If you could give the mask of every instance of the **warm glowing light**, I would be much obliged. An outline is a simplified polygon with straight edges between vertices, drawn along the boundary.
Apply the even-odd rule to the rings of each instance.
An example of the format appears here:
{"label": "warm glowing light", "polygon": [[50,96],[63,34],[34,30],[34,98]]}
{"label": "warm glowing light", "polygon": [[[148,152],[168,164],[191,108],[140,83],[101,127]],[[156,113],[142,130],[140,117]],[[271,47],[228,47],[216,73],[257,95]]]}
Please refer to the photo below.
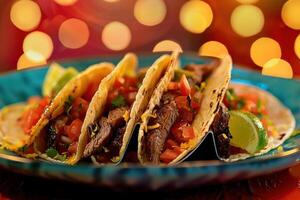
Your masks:
{"label": "warm glowing light", "polygon": [[299,59],[300,59],[300,34],[299,34],[296,39],[295,41],[294,48],[296,54]]}
{"label": "warm glowing light", "polygon": [[244,4],[250,4],[258,2],[260,0],[235,0],[238,2]]}
{"label": "warm glowing light", "polygon": [[288,0],[284,5],[281,13],[282,19],[287,26],[293,29],[299,30],[300,28],[300,0]]}
{"label": "warm glowing light", "polygon": [[280,58],[281,56],[281,48],[279,43],[275,40],[271,38],[265,37],[264,37],[257,39],[252,45],[250,51],[250,55],[252,59],[255,64],[262,67],[266,62],[274,58]]}
{"label": "warm glowing light", "polygon": [[82,47],[87,44],[90,35],[89,30],[87,24],[83,21],[78,19],[72,18],[63,22],[60,27],[59,30],[58,36],[60,41],[65,47],[73,49],[77,49]]}
{"label": "warm glowing light", "polygon": [[102,40],[105,46],[110,49],[116,51],[125,49],[130,44],[131,38],[131,34],[130,30],[127,25],[117,21],[113,21],[105,26],[102,33]]}
{"label": "warm glowing light", "polygon": [[41,20],[41,11],[39,5],[33,1],[29,0],[19,0],[21,1],[16,1],[13,5],[10,12],[10,18],[13,24],[18,28],[24,31],[30,31],[36,28],[39,24]]}
{"label": "warm glowing light", "polygon": [[74,4],[78,1],[76,0],[53,0],[58,4],[64,6],[69,6]]}
{"label": "warm glowing light", "polygon": [[210,41],[205,43],[200,47],[199,51],[199,55],[204,56],[210,56],[215,57],[222,58],[226,55],[228,55],[228,51],[226,47],[226,46],[221,43],[217,41]]}
{"label": "warm glowing light", "polygon": [[157,25],[163,21],[166,15],[167,11],[166,5],[165,4],[163,0],[137,0],[134,7],[134,15],[137,20],[142,24],[148,26],[153,26]]}
{"label": "warm glowing light", "polygon": [[275,58],[268,61],[268,62],[264,64],[262,71],[263,76],[264,75],[277,77],[286,78],[288,79],[293,78],[293,70],[290,64],[286,61],[282,59]]}
{"label": "warm glowing light", "polygon": [[42,62],[48,59],[51,55],[53,51],[53,44],[52,40],[48,34],[38,31],[36,31],[31,33],[26,36],[23,42],[23,50],[28,59],[29,59],[36,62]]}
{"label": "warm glowing light", "polygon": [[155,45],[154,49],[153,47],[153,52],[159,52],[170,51],[174,51],[183,52],[183,51],[180,45],[177,43],[173,41],[169,40],[164,40]]}
{"label": "warm glowing light", "polygon": [[260,32],[262,29],[264,25],[264,17],[263,13],[258,7],[251,5],[241,5],[237,7],[236,7],[232,13],[231,16],[231,25],[234,31],[238,34],[244,37],[247,37],[252,36]]}
{"label": "warm glowing light", "polygon": [[120,0],[105,0],[103,1],[110,2],[116,2]]}
{"label": "warm glowing light", "polygon": [[206,2],[198,0],[190,0],[183,5],[180,11],[180,20],[181,24],[186,30],[191,32],[194,33],[201,33],[205,31],[211,24],[213,19],[213,13],[210,6]]}
{"label": "warm glowing light", "polygon": [[24,54],[22,54],[19,58],[17,64],[17,68],[18,70],[21,69],[32,67],[43,65],[45,65],[47,62],[45,60],[40,62],[35,62],[27,58],[28,57]]}

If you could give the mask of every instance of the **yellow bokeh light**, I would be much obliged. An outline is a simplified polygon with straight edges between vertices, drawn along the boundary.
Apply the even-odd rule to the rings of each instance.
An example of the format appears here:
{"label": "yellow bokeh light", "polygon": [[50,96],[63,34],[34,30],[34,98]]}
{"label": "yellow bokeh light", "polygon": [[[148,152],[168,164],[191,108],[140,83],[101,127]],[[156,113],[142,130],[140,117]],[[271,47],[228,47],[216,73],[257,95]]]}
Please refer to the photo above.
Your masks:
{"label": "yellow bokeh light", "polygon": [[282,59],[275,58],[268,61],[268,62],[264,64],[262,71],[263,76],[264,75],[277,77],[291,79],[289,78],[293,78],[293,70],[290,64],[286,61]]}
{"label": "yellow bokeh light", "polygon": [[78,1],[76,0],[53,0],[58,4],[64,6],[69,6],[74,4]]}
{"label": "yellow bokeh light", "polygon": [[289,0],[284,4],[282,9],[281,14],[282,19],[287,26],[293,29],[299,30],[300,28],[300,0]]}
{"label": "yellow bokeh light", "polygon": [[18,28],[24,31],[30,31],[36,28],[39,24],[41,20],[41,11],[39,5],[33,1],[29,0],[19,0],[21,1],[16,1],[13,5],[10,12],[10,18],[13,24]]}
{"label": "yellow bokeh light", "polygon": [[294,47],[295,53],[300,60],[300,34],[299,34],[296,39],[295,42]]}
{"label": "yellow bokeh light", "polygon": [[192,32],[193,33],[201,33],[205,31],[211,24],[213,19],[213,13],[211,7],[206,2],[198,0],[190,0],[183,5],[180,11],[180,22],[183,27],[188,31]]}
{"label": "yellow bokeh light", "polygon": [[154,48],[153,47],[153,52],[157,52],[174,51],[183,52],[183,51],[180,45],[174,41],[170,40],[164,40],[156,44]]}
{"label": "yellow bokeh light", "polygon": [[51,37],[45,33],[38,31],[36,31],[31,33],[26,36],[23,42],[23,51],[28,59],[29,59],[36,62],[42,62],[47,60],[51,55],[53,51],[53,43]]}
{"label": "yellow bokeh light", "polygon": [[236,7],[232,13],[231,16],[231,25],[234,31],[239,35],[245,37],[249,37],[254,35],[258,33],[263,29],[264,23],[264,16],[262,11],[258,7],[251,5],[241,5],[237,7]]}
{"label": "yellow bokeh light", "polygon": [[200,47],[199,51],[199,55],[204,56],[210,56],[215,57],[222,58],[226,55],[228,55],[228,51],[226,47],[226,46],[221,43],[217,41],[210,41],[205,43]]}
{"label": "yellow bokeh light", "polygon": [[32,67],[44,65],[47,63],[45,60],[40,62],[35,62],[27,58],[28,57],[24,54],[22,54],[19,58],[17,64],[17,68],[18,70],[27,68]]}
{"label": "yellow bokeh light", "polygon": [[148,26],[153,26],[157,25],[163,21],[166,15],[167,11],[166,5],[165,4],[163,0],[137,0],[134,6],[134,15],[137,20],[142,24]]}
{"label": "yellow bokeh light", "polygon": [[87,44],[90,35],[89,30],[87,24],[83,21],[78,19],[72,18],[68,19],[62,23],[59,29],[59,33],[58,34],[60,42],[67,48],[76,49],[80,48]]}
{"label": "yellow bokeh light", "polygon": [[116,51],[125,49],[130,44],[131,38],[131,34],[130,30],[127,25],[117,21],[112,21],[114,22],[111,22],[105,26],[102,32],[102,40],[105,46],[110,49]]}
{"label": "yellow bokeh light", "polygon": [[279,43],[275,40],[271,38],[265,37],[264,37],[257,39],[252,45],[250,50],[250,54],[251,58],[255,64],[262,67],[266,62],[274,58],[280,58],[281,56],[281,48]]}
{"label": "yellow bokeh light", "polygon": [[251,4],[256,3],[260,0],[235,0],[238,2],[244,4]]}

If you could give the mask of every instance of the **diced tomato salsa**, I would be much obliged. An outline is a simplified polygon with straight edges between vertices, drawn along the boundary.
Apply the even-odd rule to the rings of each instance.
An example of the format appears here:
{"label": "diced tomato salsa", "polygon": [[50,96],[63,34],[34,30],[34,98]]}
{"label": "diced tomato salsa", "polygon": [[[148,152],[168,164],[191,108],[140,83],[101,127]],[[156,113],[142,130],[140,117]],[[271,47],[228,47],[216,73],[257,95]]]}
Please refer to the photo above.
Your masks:
{"label": "diced tomato salsa", "polygon": [[179,112],[179,116],[176,121],[172,126],[165,145],[164,150],[160,156],[161,162],[165,163],[169,163],[179,156],[185,149],[181,147],[181,144],[187,143],[195,138],[195,134],[192,125],[193,119],[194,121],[195,116],[200,108],[200,100],[195,98],[195,94],[199,92],[196,88],[190,86],[188,81],[185,75],[182,75],[181,79],[177,82],[173,82],[169,83],[168,87],[168,91],[179,95],[175,97],[175,101]]}
{"label": "diced tomato salsa", "polygon": [[22,128],[26,134],[30,134],[31,133],[31,129],[34,127],[41,117],[46,108],[49,104],[50,102],[50,98],[46,97],[43,98],[34,96],[28,99],[28,101],[29,109],[25,111],[21,117],[20,122],[20,124]]}

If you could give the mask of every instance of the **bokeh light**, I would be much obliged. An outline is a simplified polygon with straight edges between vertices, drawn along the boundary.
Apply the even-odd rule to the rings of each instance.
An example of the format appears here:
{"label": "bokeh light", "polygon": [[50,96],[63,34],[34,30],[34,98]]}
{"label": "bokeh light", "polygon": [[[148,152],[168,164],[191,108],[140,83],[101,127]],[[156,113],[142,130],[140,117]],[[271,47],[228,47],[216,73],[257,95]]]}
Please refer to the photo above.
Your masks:
{"label": "bokeh light", "polygon": [[113,21],[105,26],[102,32],[102,41],[106,47],[112,50],[114,50],[116,51],[125,49],[130,44],[131,38],[131,34],[130,30],[127,25],[117,21]]}
{"label": "bokeh light", "polygon": [[264,75],[277,77],[286,78],[288,79],[293,78],[293,70],[290,64],[286,61],[282,59],[275,58],[268,61],[268,62],[264,64],[262,71],[263,76]]}
{"label": "bokeh light", "polygon": [[34,31],[36,32],[29,33],[25,38],[23,42],[23,51],[28,59],[29,59],[36,62],[43,62],[47,60],[51,55],[53,51],[53,43],[51,37],[45,33],[38,31]]}
{"label": "bokeh light", "polygon": [[166,15],[167,11],[166,5],[165,4],[163,0],[137,0],[134,6],[134,15],[137,20],[142,24],[148,26],[153,26],[157,25],[163,21]]}
{"label": "bokeh light", "polygon": [[30,31],[36,28],[39,24],[41,20],[41,11],[39,5],[33,1],[29,0],[19,0],[21,1],[16,1],[13,5],[10,12],[10,18],[13,24],[18,28],[24,31]]}
{"label": "bokeh light", "polygon": [[205,31],[211,24],[213,19],[213,13],[211,7],[206,2],[198,0],[190,0],[183,5],[180,11],[180,22],[183,27],[188,31],[194,33],[201,33]]}
{"label": "bokeh light", "polygon": [[262,11],[258,7],[251,5],[241,5],[237,7],[236,7],[232,13],[231,16],[231,25],[233,30],[239,35],[245,37],[249,37],[255,35],[260,32],[263,28],[264,24],[264,16]]}
{"label": "bokeh light", "polygon": [[118,2],[120,0],[105,0],[103,1],[110,2]]}
{"label": "bokeh light", "polygon": [[295,42],[294,47],[295,53],[300,60],[300,34],[299,34],[296,39]]}
{"label": "bokeh light", "polygon": [[262,67],[266,62],[274,58],[281,58],[281,48],[279,43],[275,40],[271,38],[265,37],[263,37],[258,39],[251,45],[250,54],[251,58],[255,64]]}
{"label": "bokeh light", "polygon": [[153,47],[153,52],[157,52],[174,51],[183,52],[183,51],[181,47],[177,42],[170,40],[164,40],[156,44],[154,48]]}
{"label": "bokeh light", "polygon": [[217,41],[208,41],[201,46],[199,50],[199,55],[204,56],[210,56],[215,57],[222,58],[226,55],[228,55],[228,51],[225,45]]}
{"label": "bokeh light", "polygon": [[21,69],[32,67],[43,65],[45,65],[47,62],[45,60],[40,62],[35,62],[27,58],[28,57],[24,54],[22,54],[19,58],[17,64],[17,68],[18,70]]}
{"label": "bokeh light", "polygon": [[59,29],[59,33],[58,34],[60,42],[67,48],[76,49],[80,48],[87,44],[90,35],[89,30],[87,24],[83,21],[78,19],[72,18],[68,19],[62,23]]}
{"label": "bokeh light", "polygon": [[58,4],[64,6],[69,6],[74,4],[78,1],[76,0],[53,0]]}
{"label": "bokeh light", "polygon": [[260,0],[235,0],[238,2],[244,4],[249,4],[256,3]]}
{"label": "bokeh light", "polygon": [[282,8],[281,14],[282,18],[282,19],[287,26],[293,29],[299,30],[300,28],[300,0],[290,0],[286,2]]}

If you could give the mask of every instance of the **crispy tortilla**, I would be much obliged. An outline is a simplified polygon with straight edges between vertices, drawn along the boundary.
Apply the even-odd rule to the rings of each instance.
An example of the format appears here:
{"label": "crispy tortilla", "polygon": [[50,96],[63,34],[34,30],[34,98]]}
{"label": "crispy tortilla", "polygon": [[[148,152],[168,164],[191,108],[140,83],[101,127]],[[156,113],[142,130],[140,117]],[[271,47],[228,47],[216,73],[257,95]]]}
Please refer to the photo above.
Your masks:
{"label": "crispy tortilla", "polygon": [[[136,96],[136,99],[133,104],[126,125],[126,129],[123,138],[121,147],[119,152],[119,156],[113,158],[112,161],[114,164],[119,163],[122,159],[125,153],[127,147],[132,135],[133,130],[141,115],[145,109],[150,98],[158,82],[165,72],[167,67],[169,66],[170,56],[166,55],[163,55],[148,69],[146,74]],[[76,160],[80,159],[83,153],[88,140],[88,126],[93,123],[102,116],[107,100],[108,95],[112,88],[115,81],[119,78],[124,76],[127,72],[131,72],[136,71],[137,65],[137,57],[133,54],[129,52],[120,62],[111,74],[104,79],[101,83],[98,90],[94,96],[90,105],[87,111],[88,115],[83,125],[83,133],[80,135],[78,148],[78,152]]]}
{"label": "crispy tortilla", "polygon": [[[180,154],[177,158],[172,161],[169,165],[172,165],[177,163],[183,159],[194,149],[195,149],[204,137],[213,121],[215,115],[219,107],[220,103],[223,99],[229,84],[231,77],[232,62],[230,56],[225,56],[221,61],[216,69],[207,80],[207,85],[204,91],[200,109],[196,116],[192,125],[194,129],[196,137],[188,143],[188,148]],[[138,158],[142,165],[147,163],[145,156],[145,150],[143,146],[145,142],[144,139],[144,135],[147,130],[147,125],[151,115],[153,115],[154,109],[156,105],[159,105],[161,98],[163,94],[167,89],[169,83],[174,76],[175,64],[174,66],[170,66],[164,77],[162,78],[153,94],[153,96],[150,101],[147,108],[142,117],[142,123],[139,130],[138,141]]]}
{"label": "crispy tortilla", "polygon": [[[110,63],[102,63],[96,64],[91,66],[81,73],[69,81],[57,95],[52,101],[51,103],[45,111],[41,118],[37,124],[32,130],[32,133],[30,138],[28,144],[34,143],[34,147],[37,153],[43,158],[53,161],[60,162],[54,159],[48,157],[42,153],[45,148],[43,135],[40,134],[43,128],[47,125],[49,121],[57,117],[64,112],[64,104],[70,96],[74,98],[82,96],[91,82],[96,79],[102,79],[108,75],[113,69],[113,65]],[[65,163],[74,163],[74,156],[65,161]]]}
{"label": "crispy tortilla", "polygon": [[277,136],[268,136],[268,143],[266,147],[253,155],[245,153],[243,153],[232,155],[227,159],[224,159],[224,161],[231,162],[245,159],[250,157],[255,156],[261,155],[281,145],[284,141],[290,137],[296,125],[295,119],[293,115],[290,110],[283,105],[277,98],[268,92],[253,86],[246,85],[242,84],[235,84],[230,84],[230,88],[233,88],[236,94],[253,93],[257,94],[260,99],[265,102],[269,118],[273,122],[275,127],[278,132]]}

